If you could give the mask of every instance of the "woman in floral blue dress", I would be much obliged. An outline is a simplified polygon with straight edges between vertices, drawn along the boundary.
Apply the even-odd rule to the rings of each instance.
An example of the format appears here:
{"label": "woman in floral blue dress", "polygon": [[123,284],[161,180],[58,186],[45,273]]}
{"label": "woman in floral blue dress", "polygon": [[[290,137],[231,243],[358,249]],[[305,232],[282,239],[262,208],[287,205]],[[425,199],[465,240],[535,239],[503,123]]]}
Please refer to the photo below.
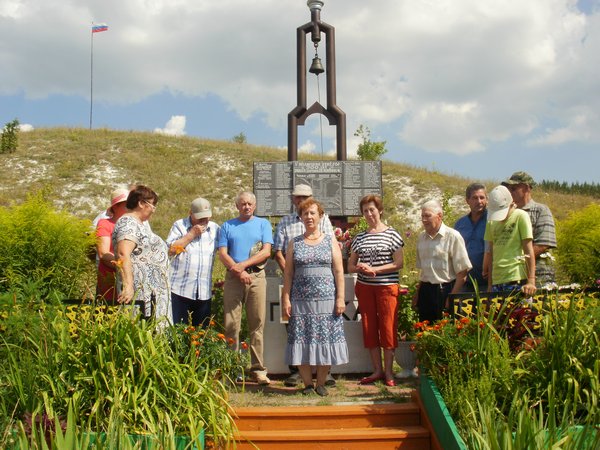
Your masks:
{"label": "woman in floral blue dress", "polygon": [[[324,235],[319,229],[319,222],[324,213],[322,206],[312,197],[299,204],[299,213],[306,231],[290,242],[286,255],[282,301],[283,313],[289,317],[288,341],[286,349],[286,365],[298,366],[304,385],[303,394],[309,394],[316,391],[321,396],[329,395],[324,383],[331,366],[348,363],[348,349],[344,335],[342,314],[345,308],[344,295],[344,277],[341,251],[337,243],[328,235]],[[316,386],[313,386],[311,366],[316,366],[317,373]]]}
{"label": "woman in floral blue dress", "polygon": [[[151,189],[142,185],[137,185],[129,194],[126,205],[130,212],[122,216],[117,222],[112,236],[115,253],[118,258],[120,269],[119,273],[121,282],[118,302],[127,304],[134,300],[143,300],[145,304],[145,312],[146,316],[150,315],[152,306],[151,300],[154,296],[154,314],[156,319],[165,319],[172,322],[168,269],[169,265],[167,245],[161,238],[152,232],[147,222],[154,212],[158,201],[158,195]],[[162,320],[161,326],[166,326],[166,321]]]}

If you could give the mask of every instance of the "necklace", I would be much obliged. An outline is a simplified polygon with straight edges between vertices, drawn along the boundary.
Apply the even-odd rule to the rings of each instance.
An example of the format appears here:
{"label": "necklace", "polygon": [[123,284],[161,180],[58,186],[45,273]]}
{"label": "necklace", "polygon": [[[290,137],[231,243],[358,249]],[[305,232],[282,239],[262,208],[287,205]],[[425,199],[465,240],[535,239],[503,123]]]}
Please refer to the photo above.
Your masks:
{"label": "necklace", "polygon": [[309,236],[311,235],[306,236],[306,232],[304,235],[305,239],[310,240],[317,240],[321,237],[321,233],[318,234],[318,236],[314,237],[313,238],[307,236]]}

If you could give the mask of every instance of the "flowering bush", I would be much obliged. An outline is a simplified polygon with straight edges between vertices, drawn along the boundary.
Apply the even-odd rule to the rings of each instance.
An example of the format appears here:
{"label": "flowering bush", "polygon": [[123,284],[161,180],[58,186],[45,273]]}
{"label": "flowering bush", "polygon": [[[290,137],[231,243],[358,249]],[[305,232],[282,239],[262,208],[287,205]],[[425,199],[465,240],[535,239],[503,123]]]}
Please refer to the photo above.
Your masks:
{"label": "flowering bush", "polygon": [[342,252],[343,257],[345,258],[349,257],[351,245],[354,238],[357,234],[367,229],[368,225],[364,217],[361,217],[353,226],[345,230],[339,227],[334,227],[334,235],[339,245]]}
{"label": "flowering bush", "polygon": [[206,329],[199,328],[189,325],[178,325],[174,327],[175,334],[174,339],[178,345],[178,352],[181,363],[192,362],[198,371],[214,373],[218,376],[224,376],[232,380],[244,370],[248,363],[248,345],[244,342],[240,342],[240,352],[235,350],[235,342],[232,338],[227,339],[224,334],[215,329],[216,324],[214,319]]}
{"label": "flowering bush", "polygon": [[399,285],[399,295],[398,300],[399,304],[398,311],[398,323],[397,327],[400,340],[407,341],[414,341],[418,330],[416,326],[418,319],[418,314],[412,305],[412,301],[414,293],[414,284],[412,289],[406,285]]}

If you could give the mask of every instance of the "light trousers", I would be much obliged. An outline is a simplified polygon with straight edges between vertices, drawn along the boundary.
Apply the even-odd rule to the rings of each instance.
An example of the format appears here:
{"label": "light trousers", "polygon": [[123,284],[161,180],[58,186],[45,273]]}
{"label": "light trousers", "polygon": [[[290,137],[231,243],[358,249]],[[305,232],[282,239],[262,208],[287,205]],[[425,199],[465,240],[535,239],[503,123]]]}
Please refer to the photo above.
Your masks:
{"label": "light trousers", "polygon": [[225,278],[223,299],[224,305],[224,316],[225,336],[235,340],[235,348],[239,351],[239,336],[241,325],[243,307],[245,307],[249,334],[249,345],[251,361],[251,371],[265,371],[263,353],[263,337],[266,309],[266,280],[264,270],[257,273],[251,273],[252,283],[248,285],[244,284],[234,275],[227,273]]}

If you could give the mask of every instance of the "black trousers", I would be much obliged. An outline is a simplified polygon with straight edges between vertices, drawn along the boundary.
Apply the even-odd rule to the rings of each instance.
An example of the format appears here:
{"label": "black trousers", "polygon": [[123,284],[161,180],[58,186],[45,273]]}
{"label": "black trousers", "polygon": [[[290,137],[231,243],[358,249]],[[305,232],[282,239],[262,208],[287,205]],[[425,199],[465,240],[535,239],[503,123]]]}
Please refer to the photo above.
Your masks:
{"label": "black trousers", "polygon": [[417,306],[419,317],[419,321],[423,321],[427,320],[432,323],[442,319],[445,302],[454,285],[454,281],[448,283],[436,284],[425,282],[420,283]]}
{"label": "black trousers", "polygon": [[191,316],[191,325],[196,326],[201,326],[205,328],[209,325],[211,312],[211,300],[193,300],[171,292],[171,299],[174,324],[183,323],[188,325]]}

